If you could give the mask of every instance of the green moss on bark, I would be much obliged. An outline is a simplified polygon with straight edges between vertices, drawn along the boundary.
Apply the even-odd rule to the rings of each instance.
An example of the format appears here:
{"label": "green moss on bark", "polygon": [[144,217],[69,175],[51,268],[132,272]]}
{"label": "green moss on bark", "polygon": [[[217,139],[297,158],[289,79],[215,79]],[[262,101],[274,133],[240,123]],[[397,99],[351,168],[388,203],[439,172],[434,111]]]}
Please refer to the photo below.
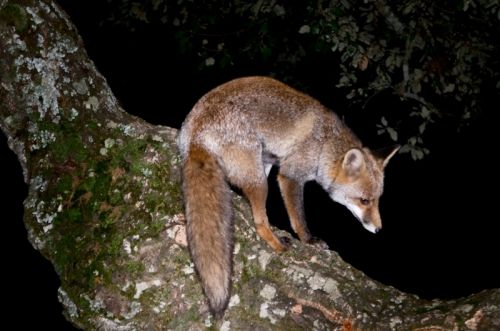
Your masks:
{"label": "green moss on bark", "polygon": [[23,33],[29,26],[28,18],[25,10],[22,5],[15,3],[8,3],[0,12],[0,21],[6,22],[4,23],[15,27],[17,33]]}

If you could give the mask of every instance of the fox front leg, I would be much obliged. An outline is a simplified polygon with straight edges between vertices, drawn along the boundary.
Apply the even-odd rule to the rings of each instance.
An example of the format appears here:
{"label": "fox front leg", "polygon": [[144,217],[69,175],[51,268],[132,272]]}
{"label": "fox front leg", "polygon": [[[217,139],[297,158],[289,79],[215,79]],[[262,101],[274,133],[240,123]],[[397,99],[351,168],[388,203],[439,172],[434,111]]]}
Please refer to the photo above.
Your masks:
{"label": "fox front leg", "polygon": [[304,184],[288,177],[280,173],[278,176],[278,181],[280,189],[290,220],[292,228],[299,237],[301,241],[310,244],[315,245],[321,248],[328,249],[328,246],[325,242],[318,238],[312,237],[306,223],[305,218],[303,198],[303,192]]}

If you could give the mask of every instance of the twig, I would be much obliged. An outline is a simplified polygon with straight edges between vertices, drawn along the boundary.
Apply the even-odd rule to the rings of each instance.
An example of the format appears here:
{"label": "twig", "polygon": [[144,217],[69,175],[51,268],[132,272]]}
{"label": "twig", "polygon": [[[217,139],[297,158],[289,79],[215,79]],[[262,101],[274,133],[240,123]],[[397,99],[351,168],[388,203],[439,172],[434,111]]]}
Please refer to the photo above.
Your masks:
{"label": "twig", "polygon": [[313,308],[321,311],[324,316],[330,321],[337,324],[342,325],[344,331],[354,331],[354,322],[350,317],[345,317],[337,310],[333,308],[329,309],[319,303],[304,299],[300,298],[293,293],[289,292],[288,296],[296,301],[301,305]]}

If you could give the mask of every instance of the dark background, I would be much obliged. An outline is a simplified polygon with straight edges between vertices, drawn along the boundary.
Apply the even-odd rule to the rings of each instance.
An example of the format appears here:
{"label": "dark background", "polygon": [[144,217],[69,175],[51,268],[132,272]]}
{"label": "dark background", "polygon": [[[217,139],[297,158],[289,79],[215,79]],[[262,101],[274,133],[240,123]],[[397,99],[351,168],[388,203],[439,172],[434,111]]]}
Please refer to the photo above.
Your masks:
{"label": "dark background", "polygon": [[[428,299],[461,297],[487,288],[500,287],[498,234],[500,229],[497,206],[498,194],[498,169],[496,137],[493,125],[493,106],[486,106],[484,112],[459,134],[453,125],[440,124],[425,140],[431,152],[423,161],[412,161],[408,154],[398,155],[392,159],[386,171],[385,192],[381,200],[381,211],[384,227],[376,236],[364,230],[346,208],[335,203],[313,182],[306,186],[305,198],[308,223],[314,235],[322,238],[347,261],[376,280]],[[151,122],[178,128],[196,100],[210,89],[230,79],[246,75],[267,74],[268,68],[258,63],[233,68],[225,71],[198,71],[199,59],[176,52],[172,36],[153,26],[145,30],[131,32],[124,28],[100,24],[107,14],[104,7],[66,0],[60,2],[69,13],[83,38],[88,52],[126,110]],[[8,308],[4,310],[5,318],[18,326],[36,325],[37,329],[70,330],[71,326],[63,319],[57,297],[58,279],[52,267],[29,243],[22,219],[23,202],[27,192],[16,157],[7,147],[5,135],[0,134],[0,152],[2,164],[0,179],[2,186],[0,203],[4,222],[2,249],[6,258],[2,274]],[[369,147],[382,147],[390,142],[374,134],[375,119],[394,108],[403,107],[388,95],[381,94],[371,104],[369,109],[352,109],[334,93],[335,87],[325,84],[331,64],[316,59],[295,73],[298,81],[311,87],[309,93],[340,114]],[[270,177],[269,215],[271,222],[283,229],[290,230],[287,218],[274,177],[275,171]],[[21,311],[23,319],[14,316]]]}

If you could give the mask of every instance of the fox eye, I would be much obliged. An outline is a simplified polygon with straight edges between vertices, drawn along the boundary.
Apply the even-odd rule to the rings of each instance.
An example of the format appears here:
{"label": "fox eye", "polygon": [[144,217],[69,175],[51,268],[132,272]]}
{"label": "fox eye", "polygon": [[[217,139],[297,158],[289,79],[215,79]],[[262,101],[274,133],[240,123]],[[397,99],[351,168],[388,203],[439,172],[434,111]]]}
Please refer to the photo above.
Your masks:
{"label": "fox eye", "polygon": [[369,199],[361,198],[359,199],[361,204],[366,206],[367,205],[371,204],[370,203],[370,200]]}

